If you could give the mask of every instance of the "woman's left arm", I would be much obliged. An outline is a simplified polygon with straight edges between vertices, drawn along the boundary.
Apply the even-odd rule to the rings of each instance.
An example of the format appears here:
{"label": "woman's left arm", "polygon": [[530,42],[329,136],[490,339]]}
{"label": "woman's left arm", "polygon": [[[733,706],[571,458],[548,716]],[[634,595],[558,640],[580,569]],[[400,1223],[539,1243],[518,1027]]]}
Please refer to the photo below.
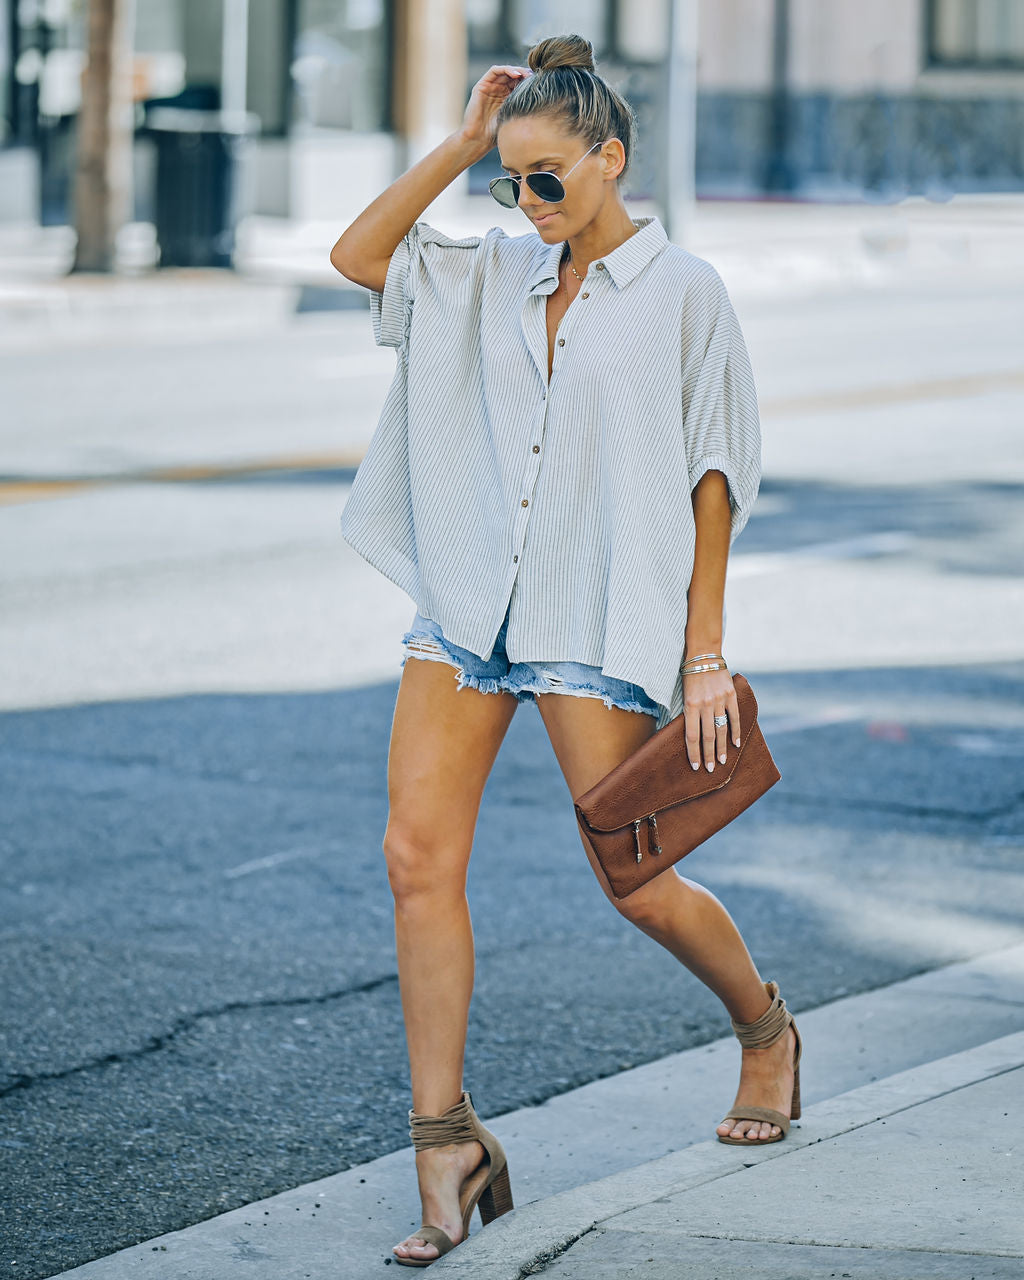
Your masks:
{"label": "woman's left arm", "polygon": [[[721,654],[724,597],[731,528],[731,507],[727,479],[722,471],[709,469],[701,477],[691,493],[696,531],[694,565],[689,588],[684,658],[688,659],[701,654]],[[729,728],[731,724],[734,744],[739,745],[739,716],[737,700],[730,672],[726,669],[683,676],[684,708],[687,750],[693,770],[699,768],[702,756],[709,773],[714,770],[716,756],[724,764]],[[715,726],[714,719],[728,714],[730,725]]]}

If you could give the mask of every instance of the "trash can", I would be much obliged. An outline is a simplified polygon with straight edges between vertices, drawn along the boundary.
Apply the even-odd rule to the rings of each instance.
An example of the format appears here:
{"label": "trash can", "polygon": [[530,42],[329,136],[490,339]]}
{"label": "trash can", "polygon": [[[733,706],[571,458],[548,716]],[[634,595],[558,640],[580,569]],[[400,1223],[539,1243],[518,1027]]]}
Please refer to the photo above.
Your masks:
{"label": "trash can", "polygon": [[160,267],[232,267],[236,225],[243,211],[244,167],[248,138],[259,132],[260,121],[257,114],[160,106],[148,110],[143,131],[153,139],[156,147],[154,213]]}

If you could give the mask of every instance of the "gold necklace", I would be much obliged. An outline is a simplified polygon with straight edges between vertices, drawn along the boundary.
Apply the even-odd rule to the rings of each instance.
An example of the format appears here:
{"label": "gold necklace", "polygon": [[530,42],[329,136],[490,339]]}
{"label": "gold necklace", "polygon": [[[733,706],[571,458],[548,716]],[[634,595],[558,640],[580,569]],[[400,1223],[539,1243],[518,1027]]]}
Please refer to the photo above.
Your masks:
{"label": "gold necklace", "polygon": [[[576,270],[571,258],[571,253],[567,253],[566,258],[576,278],[581,282],[583,279]],[[568,286],[568,275],[566,272],[564,276],[565,293],[567,301],[566,306],[570,305],[569,291]]]}

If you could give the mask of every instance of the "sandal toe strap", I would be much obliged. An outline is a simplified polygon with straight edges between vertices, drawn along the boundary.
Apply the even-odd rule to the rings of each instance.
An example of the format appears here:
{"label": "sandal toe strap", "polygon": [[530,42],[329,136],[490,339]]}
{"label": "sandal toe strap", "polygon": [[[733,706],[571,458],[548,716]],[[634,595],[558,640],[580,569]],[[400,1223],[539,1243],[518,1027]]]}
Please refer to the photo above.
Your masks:
{"label": "sandal toe strap", "polygon": [[749,1120],[764,1121],[779,1126],[784,1133],[788,1133],[791,1119],[776,1109],[751,1105],[743,1108],[739,1114],[728,1113],[721,1123]]}
{"label": "sandal toe strap", "polygon": [[456,1247],[445,1231],[435,1226],[428,1224],[423,1224],[416,1232],[414,1238],[419,1238],[428,1244],[433,1244],[438,1250],[439,1256],[448,1252]]}

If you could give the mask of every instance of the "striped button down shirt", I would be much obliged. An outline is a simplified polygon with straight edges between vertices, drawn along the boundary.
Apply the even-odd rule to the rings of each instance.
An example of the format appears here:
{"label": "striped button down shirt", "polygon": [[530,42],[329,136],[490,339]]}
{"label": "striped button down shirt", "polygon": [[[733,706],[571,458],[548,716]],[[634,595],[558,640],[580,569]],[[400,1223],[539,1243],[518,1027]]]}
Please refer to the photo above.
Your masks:
{"label": "striped button down shirt", "polygon": [[658,729],[683,710],[681,662],[696,536],[690,492],[707,469],[722,470],[728,482],[733,541],[748,519],[761,480],[760,431],[756,392],[744,339],[724,284],[712,264],[670,242],[658,217],[633,218],[637,231],[590,266],[558,329],[549,381],[545,302],[557,286],[563,243],[546,244],[536,232],[511,237],[499,227],[457,240],[418,220],[395,248],[382,291],[369,294],[375,342],[397,349],[397,367],[378,423],[341,514],[342,534],[359,554],[406,591],[449,640],[487,659],[508,608],[507,652],[511,662],[572,660],[597,666],[606,674],[638,684],[660,706]]}

